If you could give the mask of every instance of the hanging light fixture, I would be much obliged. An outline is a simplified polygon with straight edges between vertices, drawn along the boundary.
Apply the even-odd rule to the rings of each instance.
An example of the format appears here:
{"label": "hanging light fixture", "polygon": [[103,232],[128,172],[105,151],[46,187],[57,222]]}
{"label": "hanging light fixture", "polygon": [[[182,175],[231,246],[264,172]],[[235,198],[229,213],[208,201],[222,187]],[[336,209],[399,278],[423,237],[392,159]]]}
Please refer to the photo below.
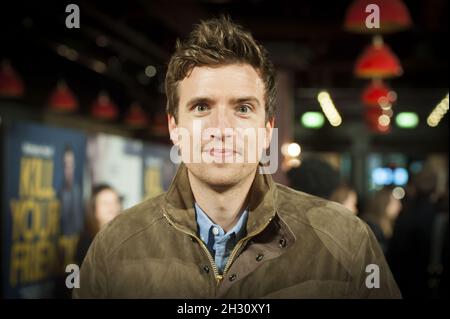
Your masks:
{"label": "hanging light fixture", "polygon": [[107,92],[101,91],[97,98],[94,102],[91,108],[91,113],[95,118],[103,120],[113,120],[117,118],[118,114],[118,109],[116,105],[112,101],[109,96]]}
{"label": "hanging light fixture", "polygon": [[365,105],[370,106],[378,106],[386,102],[391,103],[391,104],[395,102],[397,96],[395,92],[391,90],[388,86],[384,84],[384,82],[378,79],[373,79],[369,84],[364,90],[362,94],[362,101]]}
{"label": "hanging light fixture", "polygon": [[[355,0],[347,10],[345,21],[345,29],[348,31],[358,33],[381,33],[383,34],[396,32],[411,28],[412,22],[409,11],[405,4],[400,0]],[[366,11],[366,9],[370,9],[369,5],[377,5],[379,9],[379,15],[380,23],[379,28],[368,28],[366,25],[366,20],[371,10]]]}
{"label": "hanging light fixture", "polygon": [[408,8],[404,4],[401,0],[354,0],[346,12],[345,23],[345,29],[351,32],[371,34],[376,34],[373,38],[371,45],[366,48],[357,60],[353,70],[356,77],[367,79],[372,79],[372,82],[366,87],[361,96],[363,103],[367,106],[364,110],[364,118],[369,129],[378,133],[386,133],[390,131],[391,118],[393,115],[392,104],[397,100],[397,94],[386,86],[380,79],[396,77],[402,75],[403,71],[401,64],[398,58],[391,50],[388,45],[383,43],[383,39],[380,34],[390,33],[400,31],[411,27],[412,22]]}
{"label": "hanging light fixture", "polygon": [[142,107],[139,103],[135,102],[133,103],[132,103],[129,109],[125,118],[125,123],[130,126],[136,128],[140,128],[145,127],[148,123],[147,117]]}
{"label": "hanging light fixture", "polygon": [[0,96],[17,98],[18,97],[22,97],[25,91],[23,82],[21,78],[17,73],[8,60],[2,60],[0,68]]}
{"label": "hanging light fixture", "polygon": [[357,77],[362,78],[387,78],[400,76],[403,72],[401,65],[397,57],[386,44],[384,44],[381,36],[374,36],[373,43],[368,47],[364,51],[358,59],[355,66],[354,72]]}
{"label": "hanging light fixture", "polygon": [[52,111],[61,112],[73,112],[77,110],[79,106],[78,102],[72,91],[69,88],[64,80],[59,80],[56,87],[51,94],[49,98],[49,107]]}
{"label": "hanging light fixture", "polygon": [[369,129],[377,133],[388,133],[390,130],[390,123],[391,121],[390,116],[386,115],[380,107],[376,106],[367,107],[364,111],[365,121]]}

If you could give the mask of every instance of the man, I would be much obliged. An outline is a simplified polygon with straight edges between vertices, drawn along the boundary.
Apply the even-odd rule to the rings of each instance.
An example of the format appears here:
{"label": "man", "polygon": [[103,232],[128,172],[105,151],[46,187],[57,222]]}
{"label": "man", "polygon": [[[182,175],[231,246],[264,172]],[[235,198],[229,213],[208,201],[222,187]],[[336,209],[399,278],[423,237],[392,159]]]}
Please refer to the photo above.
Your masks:
{"label": "man", "polygon": [[[176,51],[170,61],[166,78],[167,105],[169,128],[173,142],[180,147],[183,161],[167,193],[146,201],[124,212],[102,230],[95,239],[82,266],[80,277],[80,288],[74,290],[74,297],[83,298],[336,298],[398,298],[400,294],[374,236],[363,222],[339,205],[274,183],[270,175],[261,173],[258,163],[262,152],[269,147],[274,125],[275,80],[273,67],[264,48],[256,43],[250,34],[226,18],[205,21],[198,25],[185,42],[178,42]],[[241,133],[246,129],[258,131],[258,146]],[[200,141],[194,137],[199,124],[202,132]],[[252,161],[252,148],[258,157]],[[235,141],[232,147],[226,142]]]}

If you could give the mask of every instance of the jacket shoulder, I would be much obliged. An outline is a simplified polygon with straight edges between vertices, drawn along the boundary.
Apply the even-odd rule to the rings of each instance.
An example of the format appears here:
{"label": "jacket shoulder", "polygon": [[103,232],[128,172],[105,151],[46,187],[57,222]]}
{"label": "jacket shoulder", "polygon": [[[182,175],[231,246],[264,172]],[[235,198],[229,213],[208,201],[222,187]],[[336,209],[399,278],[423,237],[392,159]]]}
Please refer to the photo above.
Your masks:
{"label": "jacket shoulder", "polygon": [[165,192],[155,197],[147,199],[136,205],[125,210],[100,230],[96,237],[96,240],[106,243],[105,248],[107,250],[106,255],[108,255],[124,242],[130,238],[153,226],[154,225],[164,218],[162,212],[162,204],[164,200]]}
{"label": "jacket shoulder", "polygon": [[362,240],[368,236],[367,224],[343,206],[341,204],[302,192],[283,185],[277,184],[277,201],[280,217],[286,221],[295,235],[307,228],[313,231],[330,250],[341,250],[346,256],[351,258],[357,252],[360,247]]}

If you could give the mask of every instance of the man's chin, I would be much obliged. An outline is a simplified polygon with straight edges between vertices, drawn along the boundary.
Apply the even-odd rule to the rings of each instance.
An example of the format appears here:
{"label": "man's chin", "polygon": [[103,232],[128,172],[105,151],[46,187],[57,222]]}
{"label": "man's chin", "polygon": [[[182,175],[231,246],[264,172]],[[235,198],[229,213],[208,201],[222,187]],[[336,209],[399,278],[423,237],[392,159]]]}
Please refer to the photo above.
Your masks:
{"label": "man's chin", "polygon": [[208,184],[212,186],[221,187],[225,187],[234,185],[238,183],[243,179],[244,175],[248,174],[251,169],[248,164],[236,163],[217,163],[190,164],[187,165],[191,172],[198,178],[202,180]]}

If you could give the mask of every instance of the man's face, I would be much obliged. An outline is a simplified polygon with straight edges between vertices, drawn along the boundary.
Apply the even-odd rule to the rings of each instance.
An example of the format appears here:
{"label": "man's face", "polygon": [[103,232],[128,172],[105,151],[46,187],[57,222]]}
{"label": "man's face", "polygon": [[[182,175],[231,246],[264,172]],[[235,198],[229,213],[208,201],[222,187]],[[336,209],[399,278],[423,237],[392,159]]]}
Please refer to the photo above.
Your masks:
{"label": "man's face", "polygon": [[[179,100],[178,109],[178,122],[173,116],[169,116],[169,129],[173,142],[180,146],[183,160],[191,174],[201,181],[213,186],[228,186],[235,185],[250,174],[254,173],[258,165],[262,150],[269,148],[273,127],[273,120],[266,122],[265,117],[264,85],[260,77],[254,68],[246,64],[232,64],[218,67],[195,67],[189,75],[180,82],[178,89]],[[177,133],[181,131],[190,133],[188,137]]]}

